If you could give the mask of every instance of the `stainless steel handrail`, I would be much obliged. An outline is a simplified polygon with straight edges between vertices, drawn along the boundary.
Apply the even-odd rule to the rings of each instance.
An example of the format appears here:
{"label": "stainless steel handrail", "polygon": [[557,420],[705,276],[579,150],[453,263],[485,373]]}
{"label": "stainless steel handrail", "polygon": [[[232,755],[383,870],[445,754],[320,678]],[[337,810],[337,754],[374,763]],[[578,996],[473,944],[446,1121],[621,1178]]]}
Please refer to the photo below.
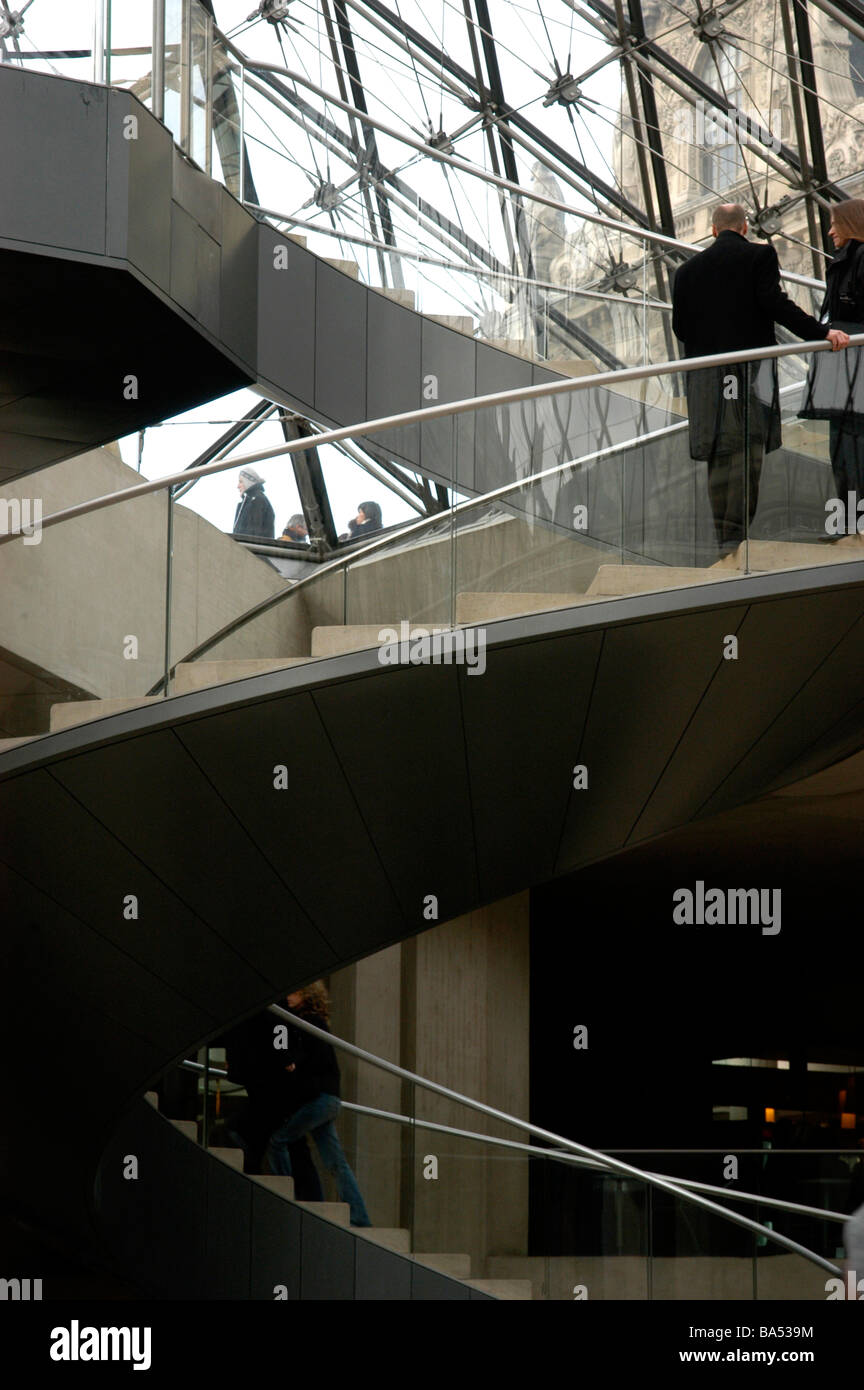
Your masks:
{"label": "stainless steel handrail", "polygon": [[[534,1159],[546,1158],[595,1171],[606,1171],[606,1163],[553,1149],[541,1149],[535,1146],[425,1120],[410,1116],[406,1116],[342,1100],[341,1107],[351,1111],[457,1137],[473,1140],[523,1153]],[[777,1209],[843,1223],[849,1219],[849,1215],[769,1197],[747,1191],[733,1190],[676,1176],[672,1181],[682,1187],[728,1197],[733,1200],[768,1206]],[[670,1175],[651,1173],[655,1177],[668,1179]]]}
{"label": "stainless steel handrail", "polygon": [[[593,1171],[608,1171],[605,1162],[560,1150],[543,1148],[436,1122],[347,1101],[340,1100],[341,1109],[428,1131],[466,1139],[524,1154],[533,1159],[548,1159],[570,1164]],[[740,1190],[733,1190],[676,1176],[674,1180],[680,1187],[717,1194],[735,1200],[845,1224],[849,1217],[845,1214]],[[182,1068],[201,1074],[208,1072],[212,1076],[228,1078],[228,1072],[223,1069],[187,1060],[180,1064]],[[668,1179],[669,1175],[651,1173],[654,1178]],[[679,1151],[658,1150],[665,1156]]]}
{"label": "stainless steel handrail", "polygon": [[[315,566],[313,571],[259,602],[234,618],[173,664],[168,673],[169,678],[179,665],[195,661],[240,629],[295,595],[302,589],[373,555],[424,531],[447,525],[453,517],[461,516],[475,509],[486,507],[513,492],[524,490],[568,469],[573,469],[680,431],[682,421],[634,438],[522,478],[477,497],[468,498],[439,513],[423,517],[345,554],[341,554]],[[158,695],[167,680],[164,674],[148,691],[148,695]],[[263,552],[270,555],[275,548]]]}
{"label": "stainless steel handrail", "polygon": [[379,1057],[320,1028],[272,1003],[268,1009],[273,1015],[347,1053],[414,1084],[559,1147],[567,1151],[593,1160],[606,1170],[642,1181],[767,1239],[806,1259],[832,1274],[842,1274],[841,1270],[823,1257],[794,1241],[767,1227],[683,1187],[667,1178],[646,1172],[619,1160],[499,1110]]}
{"label": "stainless steel handrail", "polygon": [[[833,350],[827,340],[769,346],[765,348],[679,359],[545,383],[434,405],[324,431],[314,436],[316,447],[353,438],[382,433],[405,426],[474,413],[487,408],[500,407],[598,388],[613,388],[618,384],[725,365],[739,365],[782,357]],[[44,517],[41,523],[41,531],[68,520],[197,478],[304,451],[309,448],[309,437],[303,437],[271,448],[187,469],[89,500]],[[0,545],[30,533],[22,527],[0,535]],[[850,336],[850,347],[864,346],[864,334]]]}
{"label": "stainless steel handrail", "polygon": [[[247,624],[280,604],[299,590],[374,554],[421,532],[447,523],[451,517],[462,515],[505,498],[509,493],[521,491],[569,469],[574,469],[615,455],[658,439],[682,432],[687,428],[688,421],[684,419],[673,424],[629,439],[526,476],[476,497],[471,497],[443,511],[407,524],[351,551],[315,565],[314,570],[276,594],[270,596],[234,618],[172,665],[169,677],[179,664],[195,661]],[[790,383],[778,390],[781,396],[801,389],[804,382]],[[164,688],[164,676],[147,693],[155,696]],[[260,547],[260,552],[266,554],[282,554],[273,548]]]}

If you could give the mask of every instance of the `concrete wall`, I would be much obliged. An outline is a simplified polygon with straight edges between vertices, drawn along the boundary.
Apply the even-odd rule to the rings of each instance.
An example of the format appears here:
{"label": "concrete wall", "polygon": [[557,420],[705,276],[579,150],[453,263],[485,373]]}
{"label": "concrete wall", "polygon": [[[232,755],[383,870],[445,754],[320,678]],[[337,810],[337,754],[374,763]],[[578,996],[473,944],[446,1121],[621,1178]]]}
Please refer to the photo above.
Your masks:
{"label": "concrete wall", "polygon": [[[57,690],[57,698],[132,697],[145,694],[163,672],[165,649],[167,494],[162,491],[45,529],[37,545],[17,540],[0,547],[0,583],[3,599],[0,615],[0,710],[8,703],[17,734],[43,730],[46,699],[34,696]],[[286,586],[275,570],[181,504],[175,504],[171,654],[174,661],[234,616]],[[29,499],[41,499],[43,516],[75,503],[125,488],[141,480],[110,446],[32,474],[23,486]],[[308,630],[302,606],[289,601],[221,645],[216,656],[298,655],[308,650]],[[125,638],[138,638],[137,660],[124,657]],[[28,686],[21,673],[31,676],[33,700],[27,705]]]}
{"label": "concrete wall", "polygon": [[[489,1278],[531,1278],[534,1297],[573,1302],[579,1287],[579,1299],[625,1301],[646,1300],[649,1296],[658,1301],[752,1302],[754,1295],[754,1263],[751,1258],[726,1256],[685,1256],[648,1259],[643,1256],[560,1256],[519,1258],[493,1257],[489,1263]],[[825,1282],[831,1276],[808,1261],[792,1254],[764,1253],[756,1258],[755,1279],[758,1301],[826,1301]]]}
{"label": "concrete wall", "polygon": [[[520,1117],[529,1116],[529,921],[527,892],[441,925],[331,976],[334,1031],[422,1075]],[[345,1111],[339,1126],[362,1187],[374,1225],[411,1227],[415,1252],[470,1253],[475,1277],[483,1277],[489,1255],[526,1255],[528,1234],[528,1163],[482,1144],[367,1117],[352,1117]],[[341,1058],[345,1099],[460,1128],[524,1141],[525,1134],[363,1064]],[[423,1176],[432,1169],[429,1158],[437,1159],[437,1178]]]}

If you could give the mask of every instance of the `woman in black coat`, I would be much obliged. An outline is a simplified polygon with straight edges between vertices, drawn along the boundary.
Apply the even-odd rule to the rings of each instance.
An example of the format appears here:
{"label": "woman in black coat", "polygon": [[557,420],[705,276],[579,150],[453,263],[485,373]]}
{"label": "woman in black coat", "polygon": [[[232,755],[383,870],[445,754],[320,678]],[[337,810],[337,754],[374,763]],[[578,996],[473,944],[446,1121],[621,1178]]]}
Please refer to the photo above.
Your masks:
{"label": "woman in black coat", "polygon": [[[855,493],[855,501],[864,499],[864,360],[861,347],[849,347],[843,353],[814,355],[808,376],[807,393],[801,417],[829,420],[830,455],[836,491],[851,522],[850,533],[855,533],[855,503],[848,507],[850,495]],[[837,253],[826,269],[826,292],[821,317],[850,334],[864,334],[864,199],[855,198],[836,204],[832,209],[830,231]]]}

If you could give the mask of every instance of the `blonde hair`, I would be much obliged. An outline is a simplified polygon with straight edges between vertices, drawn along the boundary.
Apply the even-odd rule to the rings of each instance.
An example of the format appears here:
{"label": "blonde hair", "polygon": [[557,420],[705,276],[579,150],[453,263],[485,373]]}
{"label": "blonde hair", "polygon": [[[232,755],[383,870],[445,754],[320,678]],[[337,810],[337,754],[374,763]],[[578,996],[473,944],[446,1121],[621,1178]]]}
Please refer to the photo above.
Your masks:
{"label": "blonde hair", "polygon": [[302,1002],[301,1006],[304,1012],[311,1013],[329,1023],[330,1009],[329,993],[322,979],[318,979],[296,991],[302,995]]}
{"label": "blonde hair", "polygon": [[831,216],[836,229],[843,235],[851,239],[864,242],[864,198],[852,198],[833,205],[831,209]]}

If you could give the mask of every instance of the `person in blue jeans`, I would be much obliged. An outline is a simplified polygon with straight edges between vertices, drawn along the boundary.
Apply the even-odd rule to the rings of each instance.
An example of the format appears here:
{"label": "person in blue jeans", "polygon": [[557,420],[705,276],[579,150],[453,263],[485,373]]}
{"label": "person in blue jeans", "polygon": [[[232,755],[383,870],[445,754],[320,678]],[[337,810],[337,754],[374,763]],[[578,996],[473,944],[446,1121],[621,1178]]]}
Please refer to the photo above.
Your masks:
{"label": "person in blue jeans", "polygon": [[[340,1109],[340,1072],[333,1047],[326,1041],[289,1026],[290,1046],[285,1070],[289,1076],[291,1100],[296,1107],[271,1134],[267,1149],[267,1160],[273,1174],[288,1176],[292,1174],[290,1147],[309,1134],[314,1141],[323,1165],[335,1178],[340,1200],[349,1205],[351,1225],[367,1228],[371,1223],[355,1176],[347,1161],[335,1128],[335,1122]],[[329,996],[321,980],[287,995],[288,1010],[325,1031],[329,1031]]]}

